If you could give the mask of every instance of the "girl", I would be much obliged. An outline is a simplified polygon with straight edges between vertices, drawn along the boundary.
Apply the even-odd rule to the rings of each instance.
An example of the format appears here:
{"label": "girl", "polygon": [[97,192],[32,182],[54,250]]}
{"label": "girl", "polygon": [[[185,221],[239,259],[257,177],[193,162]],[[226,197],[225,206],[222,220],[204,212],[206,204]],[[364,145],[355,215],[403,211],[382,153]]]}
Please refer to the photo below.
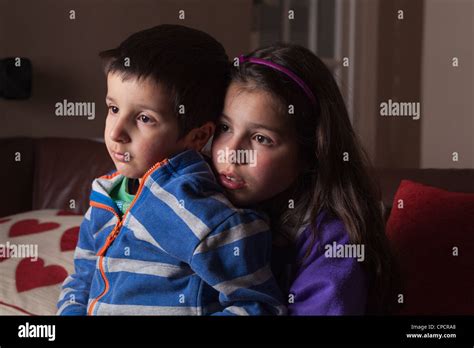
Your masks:
{"label": "girl", "polygon": [[[389,310],[388,302],[394,303],[391,288],[391,275],[394,270],[390,251],[384,232],[384,224],[378,192],[368,172],[368,160],[353,131],[343,99],[332,75],[321,60],[306,48],[295,45],[278,44],[240,57],[238,69],[233,72],[232,81],[227,92],[223,114],[220,119],[212,146],[213,164],[217,175],[231,201],[237,206],[259,208],[269,215],[274,235],[273,269],[288,297],[289,313],[293,315],[327,315],[383,313]],[[229,154],[234,154],[233,160],[229,160]]]}

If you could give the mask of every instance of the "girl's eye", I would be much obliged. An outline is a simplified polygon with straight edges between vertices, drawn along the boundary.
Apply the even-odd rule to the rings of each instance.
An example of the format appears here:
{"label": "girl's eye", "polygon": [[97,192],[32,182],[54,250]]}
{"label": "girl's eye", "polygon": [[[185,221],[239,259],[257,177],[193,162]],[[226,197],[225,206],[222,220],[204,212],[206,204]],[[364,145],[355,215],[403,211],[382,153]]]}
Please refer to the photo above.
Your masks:
{"label": "girl's eye", "polygon": [[258,134],[254,137],[257,142],[263,145],[269,145],[273,144],[272,140],[262,135]]}
{"label": "girl's eye", "polygon": [[227,132],[229,130],[229,126],[225,124],[220,124],[218,127],[218,131],[221,132]]}
{"label": "girl's eye", "polygon": [[109,106],[108,108],[110,112],[112,112],[114,114],[118,113],[119,109],[117,107],[113,106]]}

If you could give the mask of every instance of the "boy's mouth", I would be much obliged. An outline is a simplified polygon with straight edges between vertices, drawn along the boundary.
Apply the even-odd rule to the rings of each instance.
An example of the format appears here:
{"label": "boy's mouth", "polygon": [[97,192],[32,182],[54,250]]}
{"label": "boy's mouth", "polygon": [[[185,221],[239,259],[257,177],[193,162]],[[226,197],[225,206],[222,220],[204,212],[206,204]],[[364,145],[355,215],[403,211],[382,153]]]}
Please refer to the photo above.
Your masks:
{"label": "boy's mouth", "polygon": [[112,151],[113,157],[120,162],[125,163],[131,162],[130,161],[130,154],[127,152],[123,153]]}
{"label": "boy's mouth", "polygon": [[221,185],[227,189],[233,190],[240,189],[246,186],[246,184],[244,180],[240,177],[232,173],[220,173],[219,177],[219,181]]}

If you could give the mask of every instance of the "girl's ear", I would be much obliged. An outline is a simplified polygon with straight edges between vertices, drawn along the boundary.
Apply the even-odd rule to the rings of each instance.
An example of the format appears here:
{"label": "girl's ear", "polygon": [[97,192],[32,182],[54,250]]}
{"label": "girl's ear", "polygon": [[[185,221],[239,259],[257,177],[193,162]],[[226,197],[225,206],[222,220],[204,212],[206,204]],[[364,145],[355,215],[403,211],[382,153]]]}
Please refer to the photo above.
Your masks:
{"label": "girl's ear", "polygon": [[201,151],[202,149],[207,143],[214,133],[215,129],[215,124],[212,122],[208,122],[203,125],[197,128],[192,129],[186,136],[186,145],[187,149],[192,149],[197,151]]}

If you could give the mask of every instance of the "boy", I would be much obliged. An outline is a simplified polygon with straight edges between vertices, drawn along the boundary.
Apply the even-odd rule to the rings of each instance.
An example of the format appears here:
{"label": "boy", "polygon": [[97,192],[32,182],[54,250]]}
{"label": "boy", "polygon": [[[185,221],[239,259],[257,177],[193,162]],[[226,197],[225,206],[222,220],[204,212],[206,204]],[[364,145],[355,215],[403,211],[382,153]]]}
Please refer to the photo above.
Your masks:
{"label": "boy", "polygon": [[107,76],[107,105],[109,110],[104,133],[106,146],[117,168],[116,172],[93,180],[90,207],[83,221],[75,254],[75,272],[64,281],[58,305],[58,314],[65,315],[164,315],[243,315],[284,314],[280,292],[269,268],[271,237],[266,223],[252,210],[236,210],[224,196],[210,168],[199,152],[213,134],[214,122],[221,112],[230,71],[228,58],[222,45],[203,32],[177,25],[161,25],[132,35],[117,48],[101,53]]}

